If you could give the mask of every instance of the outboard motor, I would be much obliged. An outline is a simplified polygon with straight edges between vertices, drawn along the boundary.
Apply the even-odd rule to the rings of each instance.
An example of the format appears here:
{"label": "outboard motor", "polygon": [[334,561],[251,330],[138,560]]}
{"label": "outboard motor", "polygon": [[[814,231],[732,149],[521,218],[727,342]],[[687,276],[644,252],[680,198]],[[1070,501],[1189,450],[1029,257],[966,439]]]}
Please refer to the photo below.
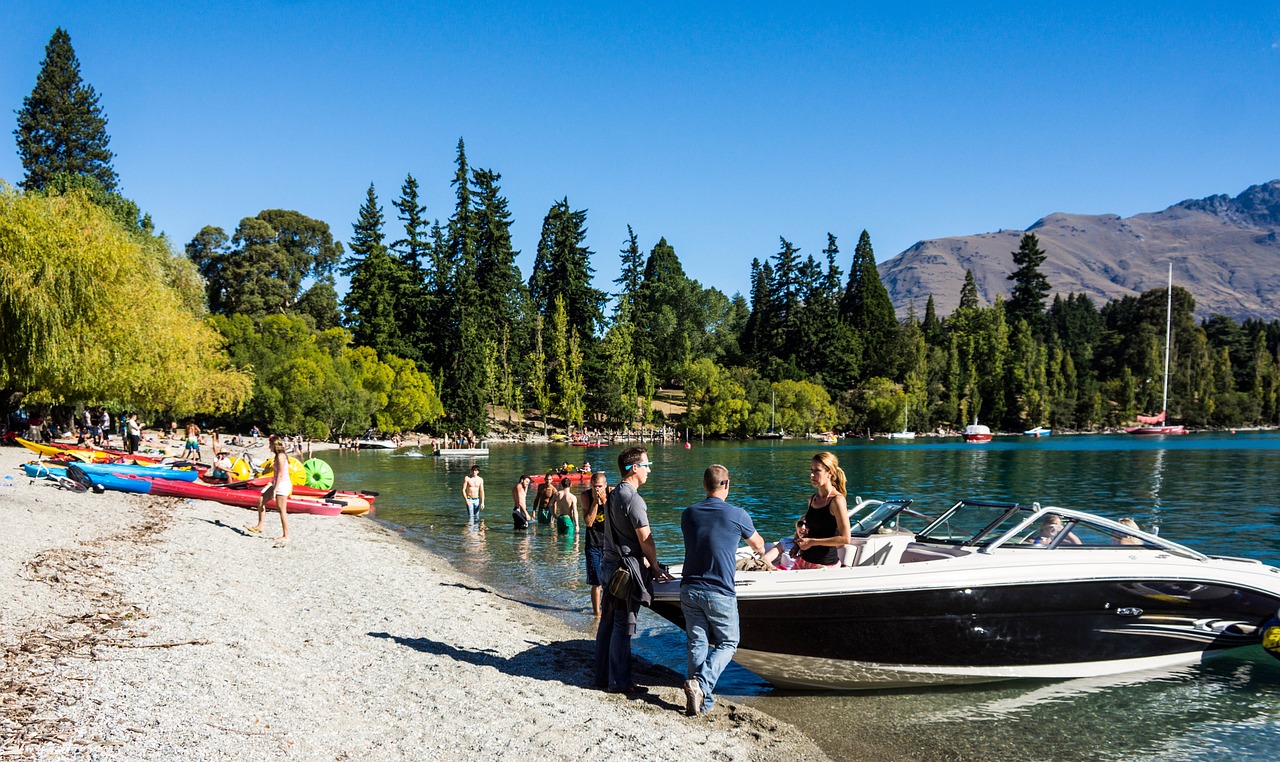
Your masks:
{"label": "outboard motor", "polygon": [[1280,610],[1277,614],[1272,616],[1262,627],[1262,645],[1265,650],[1275,658],[1280,659]]}

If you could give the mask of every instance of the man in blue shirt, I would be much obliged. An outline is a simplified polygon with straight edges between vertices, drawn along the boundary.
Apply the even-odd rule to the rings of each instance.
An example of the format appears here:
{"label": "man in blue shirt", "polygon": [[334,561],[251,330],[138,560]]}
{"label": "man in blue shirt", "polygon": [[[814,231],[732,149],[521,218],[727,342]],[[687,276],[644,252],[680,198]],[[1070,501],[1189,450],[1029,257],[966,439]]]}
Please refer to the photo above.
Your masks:
{"label": "man in blue shirt", "polygon": [[739,639],[739,627],[734,580],[738,542],[743,539],[761,557],[764,553],[763,541],[745,510],[725,502],[730,484],[727,468],[717,464],[708,467],[704,473],[706,499],[683,511],[681,523],[685,546],[685,555],[681,586],[681,603],[688,640],[688,679],[684,685],[687,713],[691,716],[708,713],[714,705],[713,690],[720,675],[734,655]]}

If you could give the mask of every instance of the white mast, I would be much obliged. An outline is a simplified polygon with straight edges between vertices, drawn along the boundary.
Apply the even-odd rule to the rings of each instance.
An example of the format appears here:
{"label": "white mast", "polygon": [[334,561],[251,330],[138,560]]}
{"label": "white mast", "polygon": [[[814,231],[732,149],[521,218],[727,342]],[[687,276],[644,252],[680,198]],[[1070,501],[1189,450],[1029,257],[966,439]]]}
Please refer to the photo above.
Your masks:
{"label": "white mast", "polygon": [[1172,289],[1172,262],[1170,262],[1168,279],[1167,294],[1166,335],[1164,363],[1164,372],[1162,406],[1162,425],[1167,425],[1167,401],[1169,374],[1171,323]]}

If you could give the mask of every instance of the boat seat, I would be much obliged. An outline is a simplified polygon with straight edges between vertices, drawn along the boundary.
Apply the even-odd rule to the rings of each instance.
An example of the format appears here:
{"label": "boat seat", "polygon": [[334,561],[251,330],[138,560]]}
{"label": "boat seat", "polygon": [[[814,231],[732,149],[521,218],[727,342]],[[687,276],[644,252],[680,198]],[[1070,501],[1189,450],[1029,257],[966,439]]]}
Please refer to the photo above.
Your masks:
{"label": "boat seat", "polygon": [[858,565],[857,560],[861,545],[851,543],[838,548],[839,564],[840,567],[849,567]]}
{"label": "boat seat", "polygon": [[857,561],[857,566],[869,566],[890,565],[898,563],[905,547],[913,538],[908,535],[885,534],[887,535],[871,535],[864,539],[864,544]]}

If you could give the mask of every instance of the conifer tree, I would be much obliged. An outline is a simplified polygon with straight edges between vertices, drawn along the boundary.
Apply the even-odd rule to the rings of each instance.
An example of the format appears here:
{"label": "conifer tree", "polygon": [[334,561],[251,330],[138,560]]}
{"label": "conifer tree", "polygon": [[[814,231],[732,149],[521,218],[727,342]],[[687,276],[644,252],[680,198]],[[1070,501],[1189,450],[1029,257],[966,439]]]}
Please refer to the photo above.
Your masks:
{"label": "conifer tree", "polygon": [[645,262],[644,256],[638,244],[638,239],[631,226],[627,225],[628,237],[626,247],[620,250],[621,258],[620,276],[613,282],[620,287],[619,296],[633,299],[641,284],[643,277]]}
{"label": "conifer tree", "polygon": [[1019,320],[1025,320],[1036,336],[1041,336],[1043,332],[1045,301],[1051,289],[1048,279],[1040,272],[1039,267],[1045,260],[1047,255],[1039,246],[1037,235],[1028,232],[1021,239],[1019,249],[1011,254],[1017,269],[1006,278],[1014,283],[1011,297],[1005,306],[1010,325],[1015,326]]}
{"label": "conifer tree", "polygon": [[660,383],[672,380],[681,372],[690,359],[691,348],[705,330],[705,325],[700,322],[703,315],[699,302],[702,290],[686,276],[674,248],[662,237],[650,252],[645,264],[641,284],[636,293],[632,321],[643,329],[635,337],[636,353],[648,360]]}
{"label": "conifer tree", "polygon": [[476,236],[476,308],[479,313],[477,322],[483,335],[499,336],[516,326],[523,307],[524,295],[524,283],[514,259],[520,253],[512,248],[510,229],[511,219],[506,199],[502,196],[498,185],[501,175],[495,171],[478,169],[473,172]]}
{"label": "conifer tree", "polygon": [[530,297],[536,310],[545,316],[549,315],[556,296],[564,296],[570,326],[577,329],[584,342],[590,342],[602,320],[604,295],[591,285],[591,278],[594,271],[590,264],[591,251],[583,245],[586,234],[586,210],[572,210],[566,197],[552,205],[544,220],[529,284]]}
{"label": "conifer tree", "polygon": [[384,218],[372,182],[361,206],[350,243],[350,256],[342,272],[351,278],[349,291],[343,301],[346,324],[356,345],[371,347],[381,356],[405,354],[403,335],[397,319],[398,301],[403,291],[406,279],[402,263],[389,255],[383,231]]}
{"label": "conifer tree", "polygon": [[967,269],[962,287],[960,292],[958,310],[978,309],[979,305],[979,299],[975,280],[971,269]]}
{"label": "conifer tree", "polygon": [[419,362],[424,362],[423,345],[430,330],[430,317],[435,310],[428,282],[428,265],[432,251],[429,226],[425,215],[426,207],[420,203],[419,184],[412,174],[408,174],[402,186],[400,198],[393,203],[398,212],[397,219],[402,223],[405,237],[391,243],[392,252],[401,265],[404,279],[396,299],[396,320],[401,336],[401,347],[407,358]]}
{"label": "conifer tree", "polygon": [[892,354],[898,326],[894,309],[878,273],[868,232],[864,229],[860,236],[851,265],[849,278],[841,305],[841,318],[856,331],[862,341],[864,377],[877,376],[891,377],[896,366]]}
{"label": "conifer tree", "polygon": [[32,93],[23,100],[15,131],[19,156],[26,174],[21,186],[27,190],[41,190],[57,175],[87,175],[95,178],[104,190],[110,192],[116,189],[118,178],[111,164],[113,155],[108,146],[107,123],[94,88],[82,82],[79,62],[72,47],[69,34],[59,26],[46,46],[45,56]]}

